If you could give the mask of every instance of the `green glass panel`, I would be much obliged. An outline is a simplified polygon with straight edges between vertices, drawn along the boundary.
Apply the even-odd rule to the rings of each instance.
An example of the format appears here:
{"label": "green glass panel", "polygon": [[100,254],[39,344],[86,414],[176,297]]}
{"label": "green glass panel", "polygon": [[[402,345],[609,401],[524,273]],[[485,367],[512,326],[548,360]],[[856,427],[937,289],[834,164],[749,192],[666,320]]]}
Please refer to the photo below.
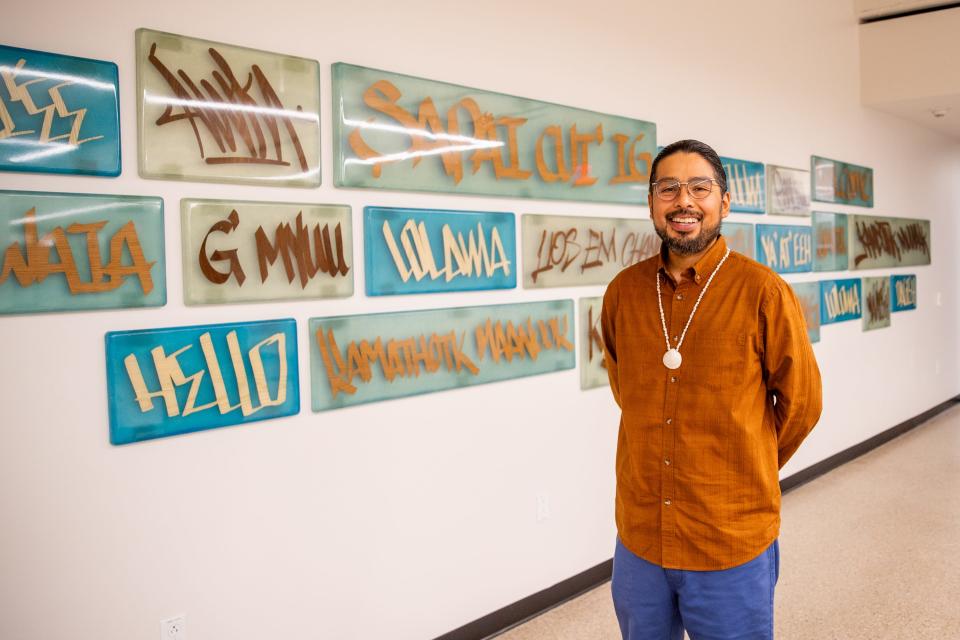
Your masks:
{"label": "green glass panel", "polygon": [[654,123],[341,63],[333,64],[335,182],[337,186],[640,204],[646,203],[649,172],[656,146],[656,129]]}
{"label": "green glass panel", "polygon": [[604,358],[604,349],[600,321],[603,300],[602,296],[579,299],[580,345],[580,375],[581,389],[590,389],[610,384]]}
{"label": "green glass panel", "polygon": [[351,210],[347,205],[183,199],[181,203],[181,219],[184,295],[185,304],[206,304],[293,299],[347,297],[353,294]]}
{"label": "green glass panel", "polygon": [[139,167],[142,177],[201,181],[246,183],[274,186],[317,187],[320,183],[319,66],[316,61],[140,28],[136,33],[139,143]]}
{"label": "green glass panel", "polygon": [[661,243],[650,219],[628,218],[611,218],[523,214],[521,221],[522,233],[523,283],[524,288],[538,288],[606,284],[621,270],[657,253]]}
{"label": "green glass panel", "polygon": [[789,283],[796,295],[801,306],[806,324],[808,333],[811,343],[819,342],[820,338],[820,325],[821,321],[820,298],[820,286],[818,282],[806,282],[802,283]]}
{"label": "green glass panel", "polygon": [[0,314],[158,306],[166,304],[163,205],[162,198],[151,197],[96,195],[18,191],[0,191],[0,261]]}
{"label": "green glass panel", "polygon": [[751,258],[755,258],[755,226],[751,223],[739,223],[723,222],[722,227],[722,234],[729,248]]}
{"label": "green glass panel", "polygon": [[929,220],[853,215],[850,222],[850,268],[856,270],[903,266],[926,265],[931,263],[931,228]]}
{"label": "green glass panel", "polygon": [[863,295],[864,302],[863,307],[863,330],[867,331],[882,328],[889,327],[891,323],[891,290],[889,277],[867,277],[862,279]]}
{"label": "green glass panel", "polygon": [[848,219],[845,214],[822,212],[813,212],[812,222],[814,238],[814,271],[842,271],[848,269],[849,248],[848,235]]}
{"label": "green glass panel", "polygon": [[874,202],[873,195],[873,170],[870,168],[811,155],[811,171],[813,175],[811,193],[813,201],[868,207],[872,207]]}
{"label": "green glass panel", "polygon": [[312,405],[314,411],[324,411],[354,405],[570,369],[575,366],[573,300],[556,301],[319,318],[310,318],[308,339],[310,344]]}

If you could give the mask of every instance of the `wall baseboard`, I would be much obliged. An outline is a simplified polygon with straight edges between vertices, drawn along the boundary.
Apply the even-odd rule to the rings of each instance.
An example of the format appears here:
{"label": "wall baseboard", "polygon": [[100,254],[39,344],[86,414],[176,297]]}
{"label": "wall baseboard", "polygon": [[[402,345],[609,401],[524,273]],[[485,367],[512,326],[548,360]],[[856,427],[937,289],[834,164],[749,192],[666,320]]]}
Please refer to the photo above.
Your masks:
{"label": "wall baseboard", "polygon": [[[612,574],[613,561],[610,559],[565,580],[436,638],[434,640],[481,640],[500,634],[585,593],[609,580]],[[785,493],[811,481],[846,463],[851,461],[906,433],[960,402],[960,396],[956,396],[910,419],[786,478],[781,481],[781,491]]]}

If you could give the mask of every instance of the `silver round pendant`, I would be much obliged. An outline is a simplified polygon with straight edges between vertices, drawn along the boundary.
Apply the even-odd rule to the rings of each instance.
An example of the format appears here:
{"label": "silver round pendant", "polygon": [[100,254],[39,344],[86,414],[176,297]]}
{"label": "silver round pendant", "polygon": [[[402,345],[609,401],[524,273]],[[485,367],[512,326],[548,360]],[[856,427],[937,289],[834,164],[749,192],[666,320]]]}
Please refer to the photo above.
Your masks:
{"label": "silver round pendant", "polygon": [[682,357],[679,351],[672,348],[664,353],[662,360],[664,365],[669,369],[673,370],[679,368],[682,362]]}

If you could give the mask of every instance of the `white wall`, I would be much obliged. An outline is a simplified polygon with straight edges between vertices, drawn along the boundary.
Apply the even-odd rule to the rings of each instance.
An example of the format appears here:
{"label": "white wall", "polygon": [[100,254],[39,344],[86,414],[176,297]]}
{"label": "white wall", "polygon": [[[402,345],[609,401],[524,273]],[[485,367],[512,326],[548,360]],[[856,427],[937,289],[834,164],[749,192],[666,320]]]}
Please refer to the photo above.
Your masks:
{"label": "white wall", "polygon": [[[0,637],[21,640],[153,640],[160,619],[185,611],[190,640],[420,638],[441,634],[610,558],[613,544],[613,463],[618,415],[606,389],[580,392],[577,370],[319,414],[309,412],[308,350],[300,340],[302,410],[299,416],[119,447],[108,445],[102,338],[105,331],[294,316],[302,338],[309,316],[601,295],[602,287],[439,295],[234,306],[183,307],[179,253],[179,198],[202,197],[348,203],[354,208],[354,256],[360,256],[360,211],[368,204],[607,216],[647,216],[647,210],[623,206],[333,189],[329,63],[343,61],[654,121],[662,143],[685,137],[703,138],[725,155],[806,168],[812,153],[869,166],[875,170],[876,214],[933,219],[933,266],[893,271],[919,274],[919,310],[894,316],[892,329],[863,334],[857,322],[825,327],[816,350],[825,381],[825,411],[820,425],[784,472],[787,476],[960,393],[956,297],[960,148],[917,127],[859,106],[857,25],[846,1],[636,2],[632,0],[455,3],[390,1],[249,3],[174,0],[150,6],[99,0],[74,3],[34,0],[5,6],[0,39],[5,44],[117,61],[120,69],[124,174],[119,179],[0,174],[1,188],[158,195],[165,197],[169,304],[165,308],[0,318],[0,513]],[[317,191],[143,180],[137,176],[134,30],[141,26],[318,59],[322,69],[323,186]],[[536,495],[549,495],[552,518],[536,522]],[[356,260],[357,290],[362,293],[362,261]]]}

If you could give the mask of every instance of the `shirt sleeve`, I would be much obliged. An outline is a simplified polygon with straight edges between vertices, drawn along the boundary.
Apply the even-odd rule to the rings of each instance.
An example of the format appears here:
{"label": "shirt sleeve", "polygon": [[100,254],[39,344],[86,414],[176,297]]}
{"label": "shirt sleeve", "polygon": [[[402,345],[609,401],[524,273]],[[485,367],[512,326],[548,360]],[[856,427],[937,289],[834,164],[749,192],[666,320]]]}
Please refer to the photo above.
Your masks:
{"label": "shirt sleeve", "polygon": [[821,377],[810,342],[800,304],[790,286],[777,276],[769,285],[761,309],[761,321],[763,329],[763,362],[768,391],[775,396],[774,412],[778,442],[778,462],[780,469],[787,463],[819,420],[822,408],[822,394]]}
{"label": "shirt sleeve", "polygon": [[611,389],[616,403],[622,408],[620,395],[618,370],[617,365],[616,330],[615,322],[617,313],[618,295],[618,287],[615,280],[607,289],[604,296],[601,313],[601,329],[604,348],[604,356]]}

